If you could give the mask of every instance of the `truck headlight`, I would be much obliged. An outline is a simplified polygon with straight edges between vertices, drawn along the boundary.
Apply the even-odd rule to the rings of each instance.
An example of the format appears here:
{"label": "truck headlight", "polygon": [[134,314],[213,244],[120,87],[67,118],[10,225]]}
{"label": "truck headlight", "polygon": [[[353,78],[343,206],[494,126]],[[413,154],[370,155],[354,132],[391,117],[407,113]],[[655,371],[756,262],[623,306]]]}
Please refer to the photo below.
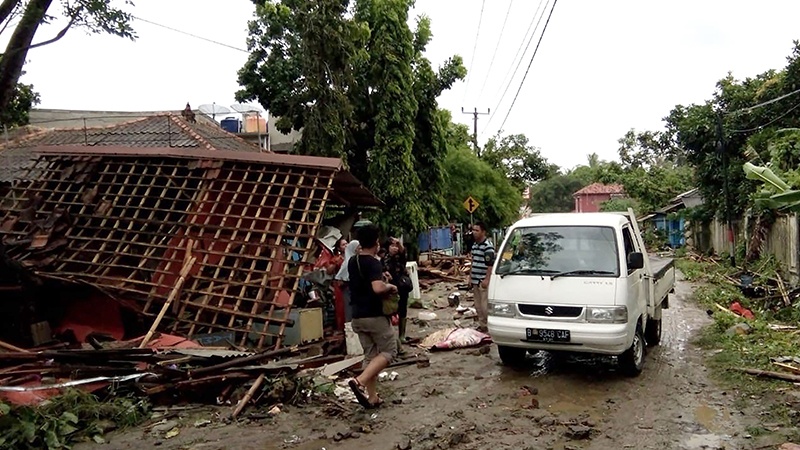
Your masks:
{"label": "truck headlight", "polygon": [[588,322],[593,323],[612,323],[616,324],[627,323],[628,317],[627,307],[623,306],[616,307],[588,307],[586,310],[586,317]]}
{"label": "truck headlight", "polygon": [[489,305],[489,315],[504,317],[511,317],[515,316],[515,311],[514,304],[508,303],[495,302],[491,302]]}

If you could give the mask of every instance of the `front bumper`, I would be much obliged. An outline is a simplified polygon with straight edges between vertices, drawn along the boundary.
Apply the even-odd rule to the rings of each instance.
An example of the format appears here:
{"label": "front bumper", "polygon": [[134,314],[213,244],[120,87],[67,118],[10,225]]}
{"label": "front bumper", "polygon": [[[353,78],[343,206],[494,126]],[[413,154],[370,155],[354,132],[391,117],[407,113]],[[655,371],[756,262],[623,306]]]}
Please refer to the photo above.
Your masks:
{"label": "front bumper", "polygon": [[[631,346],[635,329],[632,324],[601,324],[513,318],[489,316],[488,321],[489,334],[497,345],[522,348],[533,350],[545,350],[590,353],[608,355],[620,355]],[[526,328],[569,330],[571,341],[567,343],[549,343],[533,342],[526,340]]]}

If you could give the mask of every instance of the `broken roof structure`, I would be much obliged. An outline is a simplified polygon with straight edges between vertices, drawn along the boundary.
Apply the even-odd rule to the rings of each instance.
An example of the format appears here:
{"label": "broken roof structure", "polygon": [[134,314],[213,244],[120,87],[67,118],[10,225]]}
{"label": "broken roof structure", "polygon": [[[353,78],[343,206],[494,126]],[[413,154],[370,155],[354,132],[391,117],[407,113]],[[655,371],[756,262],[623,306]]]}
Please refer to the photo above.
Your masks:
{"label": "broken roof structure", "polygon": [[[30,136],[6,150],[27,156],[10,178],[16,181],[4,198],[0,197],[0,237],[9,257],[40,276],[91,285],[144,314],[155,317],[172,296],[174,300],[160,328],[189,337],[216,332],[234,332],[239,345],[280,348],[294,297],[311,253],[327,204],[337,204],[346,207],[379,207],[382,203],[345,169],[340,159],[261,153],[258,148],[220,130],[210,130],[199,124],[189,124],[177,116],[160,116],[101,129],[46,132]],[[182,288],[175,289],[182,272],[188,274]]]}

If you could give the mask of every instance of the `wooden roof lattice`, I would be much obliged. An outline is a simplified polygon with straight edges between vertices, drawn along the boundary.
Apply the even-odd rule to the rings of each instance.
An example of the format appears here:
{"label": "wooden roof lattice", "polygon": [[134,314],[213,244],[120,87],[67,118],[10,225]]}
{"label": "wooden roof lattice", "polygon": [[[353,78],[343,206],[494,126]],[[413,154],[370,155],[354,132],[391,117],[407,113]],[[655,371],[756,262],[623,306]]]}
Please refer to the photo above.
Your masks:
{"label": "wooden roof lattice", "polygon": [[293,301],[327,203],[336,202],[380,203],[334,159],[293,157],[286,155],[180,149],[112,148],[96,149],[62,148],[41,152],[24,179],[31,181],[14,185],[4,199],[0,198],[0,235],[9,256],[40,275],[89,284],[119,297],[147,316],[155,316],[163,306],[189,256],[196,258],[188,277],[161,328],[188,336],[233,330],[240,345],[280,348]]}

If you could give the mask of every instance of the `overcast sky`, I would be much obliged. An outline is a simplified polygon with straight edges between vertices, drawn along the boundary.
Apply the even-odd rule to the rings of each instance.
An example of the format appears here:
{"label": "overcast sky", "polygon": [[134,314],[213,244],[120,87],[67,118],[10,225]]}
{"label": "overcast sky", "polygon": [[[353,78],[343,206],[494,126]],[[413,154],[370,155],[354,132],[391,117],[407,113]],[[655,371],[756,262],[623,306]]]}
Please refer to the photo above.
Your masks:
{"label": "overcast sky", "polygon": [[[784,67],[794,39],[800,38],[796,20],[800,15],[800,2],[789,0],[765,0],[758,2],[739,0],[561,0],[557,5],[521,92],[503,127],[505,133],[525,133],[550,161],[569,168],[584,162],[588,153],[596,152],[605,159],[617,158],[617,140],[629,129],[660,129],[662,119],[674,105],[705,101],[712,94],[715,82],[731,71],[738,78],[753,76],[767,69]],[[31,50],[23,82],[33,83],[42,98],[42,108],[137,111],[144,110],[182,109],[186,102],[231,105],[237,87],[236,74],[248,54],[138,21],[134,23],[139,39],[133,42],[109,36],[89,36],[76,29],[56,44]],[[485,111],[490,107],[495,116],[480,115],[478,127],[482,142],[498,130],[509,109],[544,23],[544,18],[516,74],[513,61],[531,21],[546,8],[536,0],[486,0],[479,33],[482,0],[417,0],[414,13],[431,16],[434,37],[427,54],[436,66],[453,54],[460,54],[472,69],[468,82],[461,82],[440,97],[440,105],[451,110],[456,120],[472,125],[471,116],[461,114],[461,108]],[[141,18],[244,49],[247,23],[252,16],[253,4],[250,0],[137,0],[133,13]],[[47,39],[59,29],[59,23],[40,28],[36,41]],[[501,103],[501,96],[510,74],[515,75]],[[0,38],[3,47],[10,32]],[[503,25],[510,4],[509,20]]]}

